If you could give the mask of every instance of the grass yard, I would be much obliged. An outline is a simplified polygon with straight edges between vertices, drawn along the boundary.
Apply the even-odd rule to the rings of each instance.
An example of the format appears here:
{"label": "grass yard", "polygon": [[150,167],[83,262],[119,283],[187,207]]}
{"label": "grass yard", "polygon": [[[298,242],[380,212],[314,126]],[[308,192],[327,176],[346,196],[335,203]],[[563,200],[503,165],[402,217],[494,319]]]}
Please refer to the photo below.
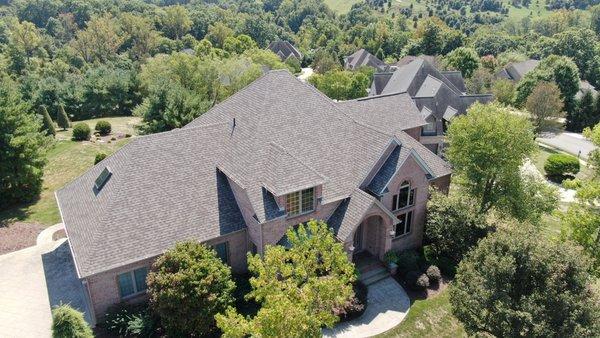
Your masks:
{"label": "grass yard", "polygon": [[401,324],[389,331],[378,336],[378,338],[405,337],[467,337],[462,325],[451,313],[448,288],[436,296],[422,300],[416,300],[411,306],[408,314]]}
{"label": "grass yard", "polygon": [[[512,1],[508,0],[503,0],[509,10],[508,18],[511,19],[519,20],[530,15],[530,13],[532,18],[546,16],[552,12],[545,8],[546,0],[541,0],[538,2],[532,2],[529,7],[518,7],[512,6]],[[407,8],[413,5],[413,13],[417,15],[420,14],[427,14],[427,4],[430,4],[430,8],[434,8],[437,1],[435,0],[394,0],[395,7],[400,8]],[[327,0],[333,2],[336,0]]]}
{"label": "grass yard", "polygon": [[[560,153],[565,153],[551,148],[540,146],[538,152],[532,157],[532,161],[536,167],[541,173],[545,175],[544,165],[546,161],[550,155]],[[593,171],[582,163],[580,171],[576,176],[577,178],[582,179],[590,179],[593,175]]]}
{"label": "grass yard", "polygon": [[348,12],[351,8],[353,4],[363,1],[364,0],[324,0],[324,3],[334,11],[335,13],[340,14],[344,14]]}
{"label": "grass yard", "polygon": [[[108,155],[113,153],[131,140],[129,137],[109,142],[76,142],[70,140],[71,130],[66,131],[58,131],[55,143],[48,152],[47,156],[48,162],[44,170],[43,190],[38,200],[33,203],[16,207],[0,212],[0,226],[10,224],[14,222],[35,223],[47,226],[53,225],[61,220],[54,196],[54,192],[80,175],[93,166],[96,153],[104,152]],[[139,122],[139,118],[131,117],[104,118],[112,124],[113,134],[134,134],[133,126]],[[88,123],[93,131],[96,120],[82,121]]]}

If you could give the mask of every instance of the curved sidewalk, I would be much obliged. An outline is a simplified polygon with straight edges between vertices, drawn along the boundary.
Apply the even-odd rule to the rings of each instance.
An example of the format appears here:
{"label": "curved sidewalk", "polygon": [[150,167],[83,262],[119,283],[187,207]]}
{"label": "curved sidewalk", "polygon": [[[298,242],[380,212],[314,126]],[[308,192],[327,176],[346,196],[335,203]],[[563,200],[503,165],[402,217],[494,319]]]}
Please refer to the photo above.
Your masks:
{"label": "curved sidewalk", "polygon": [[355,338],[362,337],[369,337],[386,332],[401,323],[409,311],[410,305],[410,299],[404,290],[391,276],[380,281],[368,286],[368,305],[366,310],[361,317],[351,321],[339,324],[332,329],[327,329],[323,330],[323,337],[351,337]]}

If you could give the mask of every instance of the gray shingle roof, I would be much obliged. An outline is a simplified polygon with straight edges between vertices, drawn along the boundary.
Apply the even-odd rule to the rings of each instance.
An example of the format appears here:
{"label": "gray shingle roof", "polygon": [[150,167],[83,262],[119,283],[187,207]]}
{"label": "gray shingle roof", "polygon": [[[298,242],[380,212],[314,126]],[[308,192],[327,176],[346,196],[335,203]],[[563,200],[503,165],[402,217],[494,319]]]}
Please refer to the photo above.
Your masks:
{"label": "gray shingle roof", "polygon": [[[80,277],[88,276],[162,253],[176,242],[187,239],[203,241],[245,228],[245,224],[233,196],[227,177],[235,182],[252,206],[259,222],[283,216],[272,195],[323,183],[323,204],[338,201],[353,194],[395,137],[403,147],[418,154],[437,177],[450,174],[449,165],[400,129],[387,133],[354,119],[352,115],[311,86],[301,82],[286,71],[272,71],[217,105],[182,129],[137,138],[56,193]],[[113,174],[98,195],[93,192],[94,180],[107,165]]]}
{"label": "gray shingle roof", "polygon": [[385,187],[390,180],[392,178],[398,167],[404,160],[406,157],[406,152],[402,153],[402,145],[396,145],[382,166],[378,171],[371,181],[367,187],[367,190],[377,195],[381,195]]}
{"label": "gray shingle roof", "polygon": [[512,80],[518,81],[522,79],[526,74],[534,69],[541,62],[538,60],[532,59],[520,62],[513,63],[507,67],[505,69],[508,74]]}
{"label": "gray shingle roof", "polygon": [[299,60],[302,60],[302,55],[299,50],[288,41],[274,41],[269,44],[268,49],[269,49],[276,54],[283,60],[287,60],[290,56],[294,57]]}
{"label": "gray shingle roof", "polygon": [[441,74],[447,78],[455,87],[461,91],[461,92],[466,93],[467,90],[464,79],[461,72],[459,71],[442,71]]}
{"label": "gray shingle roof", "polygon": [[422,126],[426,124],[413,101],[407,93],[397,93],[389,95],[373,96],[354,100],[337,102],[337,105],[347,114],[357,121],[373,127],[390,134],[394,134],[396,131],[409,129]]}
{"label": "gray shingle roof", "polygon": [[366,212],[372,207],[375,202],[375,198],[367,193],[359,189],[355,189],[350,195],[349,197],[342,201],[327,221],[327,224],[331,227],[338,238],[345,239],[353,232],[356,225],[361,222]]}
{"label": "gray shingle roof", "polygon": [[387,65],[381,60],[364,49],[361,49],[345,58],[345,67],[352,70],[356,69],[362,66],[368,66],[383,71],[387,68]]}

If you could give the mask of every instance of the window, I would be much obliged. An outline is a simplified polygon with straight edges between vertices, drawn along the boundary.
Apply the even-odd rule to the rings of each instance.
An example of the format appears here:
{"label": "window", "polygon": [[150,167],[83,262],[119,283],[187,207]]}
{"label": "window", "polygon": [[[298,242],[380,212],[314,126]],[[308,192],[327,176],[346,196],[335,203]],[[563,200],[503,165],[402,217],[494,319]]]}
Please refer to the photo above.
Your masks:
{"label": "window", "polygon": [[217,255],[225,264],[229,264],[229,261],[228,242],[224,242],[218,244],[214,246],[214,250],[216,251]]}
{"label": "window", "polygon": [[100,191],[106,183],[112,174],[109,169],[105,167],[98,177],[96,178],[94,186],[96,190]]}
{"label": "window", "polygon": [[415,198],[416,190],[415,188],[411,189],[410,183],[407,181],[402,182],[402,183],[398,194],[393,196],[392,201],[392,210],[396,210],[408,207],[413,206],[415,202]]}
{"label": "window", "polygon": [[399,237],[404,235],[410,233],[412,224],[412,217],[413,213],[414,212],[410,211],[408,212],[397,216],[400,222],[396,225],[394,237]]}
{"label": "window", "polygon": [[306,213],[314,210],[314,188],[309,188],[304,190],[288,194],[286,200],[286,211],[289,216],[294,216],[302,213]]}
{"label": "window", "polygon": [[118,275],[117,277],[121,298],[123,298],[144,292],[147,288],[146,279],[148,272],[148,267],[144,267],[135,270],[126,272]]}
{"label": "window", "polygon": [[434,119],[431,120],[433,121],[427,121],[427,123],[424,127],[423,125],[422,133],[427,135],[436,134],[436,120]]}

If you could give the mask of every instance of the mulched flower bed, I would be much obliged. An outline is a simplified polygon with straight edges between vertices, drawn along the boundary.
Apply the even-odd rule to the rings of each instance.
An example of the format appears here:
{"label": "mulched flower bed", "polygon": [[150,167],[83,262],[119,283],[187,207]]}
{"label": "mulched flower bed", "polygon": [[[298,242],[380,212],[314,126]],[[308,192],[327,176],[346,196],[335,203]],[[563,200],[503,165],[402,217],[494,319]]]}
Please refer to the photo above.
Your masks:
{"label": "mulched flower bed", "polygon": [[26,248],[35,245],[38,234],[46,227],[41,224],[16,222],[6,226],[0,227],[0,254],[4,254]]}

